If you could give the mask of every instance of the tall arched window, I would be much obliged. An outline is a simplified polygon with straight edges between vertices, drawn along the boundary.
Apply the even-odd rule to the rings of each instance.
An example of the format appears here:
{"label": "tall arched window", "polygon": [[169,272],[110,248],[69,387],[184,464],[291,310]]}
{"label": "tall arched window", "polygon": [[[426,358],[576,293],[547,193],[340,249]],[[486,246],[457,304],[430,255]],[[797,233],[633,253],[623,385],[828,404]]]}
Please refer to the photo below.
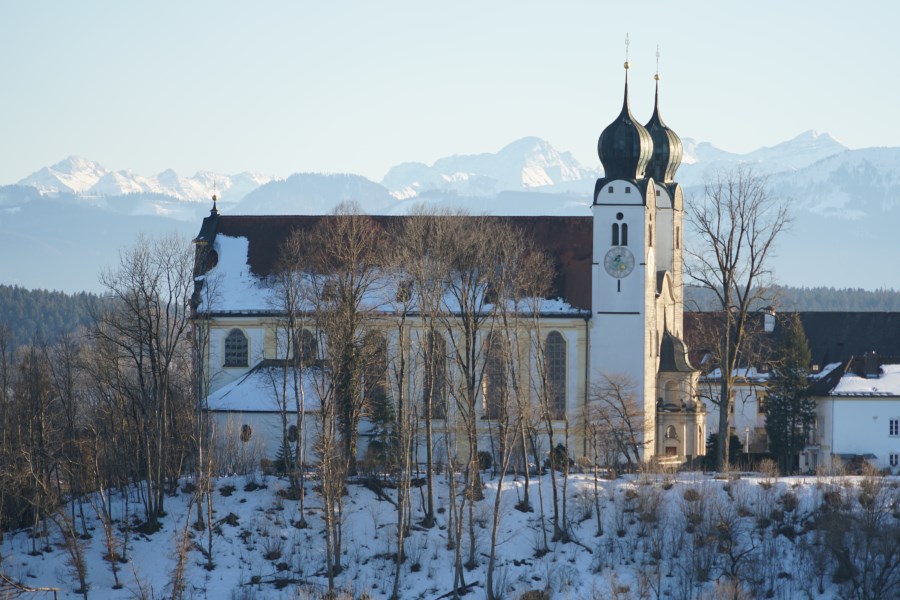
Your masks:
{"label": "tall arched window", "polygon": [[548,400],[551,417],[558,420],[564,418],[566,409],[566,343],[563,337],[559,332],[554,331],[549,333],[546,339],[545,356],[545,365],[548,388]]}
{"label": "tall arched window", "polygon": [[248,340],[245,334],[240,329],[234,328],[228,334],[225,339],[224,356],[224,367],[247,367],[249,355],[248,348]]}
{"label": "tall arched window", "polygon": [[505,347],[500,336],[491,335],[486,347],[486,359],[484,377],[485,382],[483,387],[485,416],[489,419],[497,419],[503,416],[503,410],[507,403],[508,388],[507,383],[507,365]]}
{"label": "tall arched window", "polygon": [[623,223],[621,227],[621,246],[628,246],[628,228],[627,223]]}
{"label": "tall arched window", "polygon": [[365,337],[365,361],[363,386],[364,400],[369,411],[376,419],[385,419],[390,408],[387,401],[387,347],[385,338],[380,332],[370,331]]}
{"label": "tall arched window", "polygon": [[309,330],[304,329],[295,333],[293,344],[293,357],[296,362],[304,366],[310,366],[316,364],[318,356],[318,350],[316,338]]}
{"label": "tall arched window", "polygon": [[425,351],[425,367],[423,397],[426,410],[430,403],[432,419],[446,419],[447,359],[446,341],[440,333],[432,332],[427,335]]}
{"label": "tall arched window", "polygon": [[619,223],[613,223],[612,228],[612,243],[611,245],[615,246],[619,245]]}

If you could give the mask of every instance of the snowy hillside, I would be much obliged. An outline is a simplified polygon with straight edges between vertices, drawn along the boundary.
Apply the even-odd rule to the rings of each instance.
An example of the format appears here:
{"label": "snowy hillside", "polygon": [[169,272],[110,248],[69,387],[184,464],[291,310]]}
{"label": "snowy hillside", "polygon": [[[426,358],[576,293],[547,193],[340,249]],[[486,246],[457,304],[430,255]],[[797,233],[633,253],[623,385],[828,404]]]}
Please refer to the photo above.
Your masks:
{"label": "snowy hillside", "polygon": [[[752,476],[726,482],[698,473],[595,481],[590,474],[570,476],[565,494],[569,541],[552,539],[553,502],[549,474],[529,486],[531,513],[515,509],[525,493],[523,477],[505,478],[500,499],[494,586],[501,597],[514,599],[529,591],[546,593],[532,598],[596,599],[807,598],[827,600],[865,591],[867,598],[900,598],[900,559],[895,548],[900,530],[900,482],[895,478],[831,477],[782,479]],[[114,492],[109,500],[114,520],[106,531],[98,517],[99,505],[85,502],[86,521],[76,520],[76,531],[88,530],[76,543],[85,560],[86,597],[118,599],[171,597],[180,571],[185,598],[319,598],[327,589],[323,558],[322,507],[314,480],[306,486],[305,512],[300,513],[297,494],[285,493],[286,481],[270,475],[220,477],[214,482],[212,554],[207,530],[195,530],[196,510],[189,480],[165,502],[167,514],[158,533],[141,533],[140,500],[134,496],[127,505],[122,495]],[[395,492],[386,481],[380,496],[358,482],[349,484],[344,502],[342,571],[335,584],[350,597],[389,598],[393,585],[397,538]],[[406,541],[398,594],[405,599],[443,598],[452,591],[455,550],[448,548],[449,498],[445,477],[437,477],[437,527],[421,528],[422,495],[413,488],[413,524]],[[50,525],[48,539],[22,531],[7,535],[0,546],[3,572],[25,586],[59,588],[61,599],[81,598],[71,560],[73,546],[65,544],[56,525]],[[484,598],[497,480],[485,472],[485,499],[474,503],[474,561],[462,572],[472,598]],[[110,538],[122,558],[116,565],[104,560]],[[470,560],[469,533],[463,533],[462,561]],[[183,546],[186,560],[177,561]]]}

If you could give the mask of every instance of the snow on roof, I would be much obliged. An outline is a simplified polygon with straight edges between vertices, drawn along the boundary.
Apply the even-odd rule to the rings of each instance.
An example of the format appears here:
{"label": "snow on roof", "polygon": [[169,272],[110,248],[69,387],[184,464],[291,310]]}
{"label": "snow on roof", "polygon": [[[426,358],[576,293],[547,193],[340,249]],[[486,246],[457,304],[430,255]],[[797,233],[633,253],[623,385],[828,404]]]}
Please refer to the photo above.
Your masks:
{"label": "snow on roof", "polygon": [[866,378],[850,373],[845,374],[833,391],[832,395],[843,396],[900,396],[900,365],[894,364],[883,364],[881,368],[881,375],[876,378]]}
{"label": "snow on roof", "polygon": [[[277,311],[278,301],[273,290],[265,280],[252,272],[248,260],[249,242],[246,237],[232,237],[221,234],[215,236],[214,246],[218,259],[216,265],[197,279],[203,281],[205,290],[197,310],[201,312],[208,310],[217,313],[253,313]],[[397,277],[385,276],[373,284],[362,301],[366,307],[373,310],[391,312],[395,307]],[[537,307],[541,314],[583,314],[583,310],[574,307],[565,300],[558,298],[553,300],[541,299]],[[459,312],[459,306],[452,294],[447,293],[443,300],[444,309],[451,312]],[[523,300],[519,306],[520,311],[529,312],[535,304],[528,300]],[[484,309],[489,310],[492,305],[486,304]]]}
{"label": "snow on roof", "polygon": [[840,362],[833,362],[825,365],[819,372],[811,374],[810,377],[812,379],[821,379],[828,375],[837,368],[844,364]]}
{"label": "snow on roof", "polygon": [[[761,382],[769,380],[770,373],[758,371],[756,367],[751,367],[749,368],[738,368],[733,371],[733,376],[735,379],[755,382]],[[714,368],[702,378],[707,381],[719,380],[723,374],[720,368]]]}
{"label": "snow on roof", "polygon": [[[282,395],[284,368],[269,366],[257,366],[246,375],[210,394],[207,400],[208,410],[216,412],[281,412],[279,401]],[[304,408],[304,412],[311,412],[319,410],[321,403],[316,383],[321,383],[322,371],[318,369],[301,369],[301,389]],[[289,372],[289,377],[286,396],[286,408],[288,412],[296,412],[296,397],[293,391],[292,376]]]}
{"label": "snow on roof", "polygon": [[202,312],[208,310],[226,312],[233,311],[262,310],[271,306],[271,291],[259,278],[251,273],[248,263],[249,241],[243,237],[231,237],[220,234],[214,240],[214,249],[218,258],[217,264],[206,274],[197,278],[204,280],[204,291],[198,310]]}

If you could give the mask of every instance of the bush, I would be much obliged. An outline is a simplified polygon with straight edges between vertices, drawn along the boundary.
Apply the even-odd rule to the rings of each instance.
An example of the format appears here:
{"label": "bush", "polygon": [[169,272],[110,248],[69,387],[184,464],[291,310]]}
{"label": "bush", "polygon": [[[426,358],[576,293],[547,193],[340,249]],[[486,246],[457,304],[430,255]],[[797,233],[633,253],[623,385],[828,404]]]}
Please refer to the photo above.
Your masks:
{"label": "bush", "polygon": [[700,495],[699,491],[694,488],[689,488],[684,491],[683,496],[686,501],[691,502],[695,502],[700,500]]}
{"label": "bush", "polygon": [[545,461],[545,468],[551,467],[555,470],[561,472],[565,471],[576,464],[568,456],[567,448],[563,444],[559,443],[553,450]]}
{"label": "bush", "polygon": [[489,470],[493,465],[493,457],[491,453],[487,451],[478,451],[478,457],[479,469],[483,471]]}

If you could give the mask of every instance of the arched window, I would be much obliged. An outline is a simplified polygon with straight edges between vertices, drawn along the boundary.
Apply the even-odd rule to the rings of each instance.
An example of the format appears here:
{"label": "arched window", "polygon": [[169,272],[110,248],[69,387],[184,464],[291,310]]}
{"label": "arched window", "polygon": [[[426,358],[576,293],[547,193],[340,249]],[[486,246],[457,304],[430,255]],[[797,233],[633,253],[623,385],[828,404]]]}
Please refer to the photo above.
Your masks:
{"label": "arched window", "polygon": [[241,427],[239,437],[241,442],[245,443],[249,442],[252,437],[252,430],[251,426],[247,424],[243,424]]}
{"label": "arched window", "polygon": [[485,382],[483,387],[485,416],[489,419],[497,419],[503,416],[503,410],[507,403],[508,388],[507,383],[507,364],[505,348],[500,336],[492,335],[486,346],[486,359],[484,377]]}
{"label": "arched window", "polygon": [[619,246],[619,223],[613,223],[612,228],[612,243],[611,245],[615,246]]}
{"label": "arched window", "polygon": [[672,439],[677,440],[678,438],[676,427],[674,425],[670,425],[666,427],[665,439]]}
{"label": "arched window", "polygon": [[648,244],[649,246],[653,246],[653,230],[652,225],[648,225]]}
{"label": "arched window", "polygon": [[225,339],[224,358],[225,356],[224,367],[247,367],[249,355],[248,348],[248,340],[245,334],[240,329],[234,328],[228,334]]}
{"label": "arched window", "polygon": [[564,419],[566,408],[566,343],[563,337],[559,332],[554,331],[549,333],[546,339],[545,356],[545,365],[548,388],[548,401],[551,417],[558,420]]}
{"label": "arched window", "polygon": [[370,414],[376,419],[387,419],[389,408],[387,400],[387,347],[385,338],[380,332],[370,331],[365,337],[365,352],[366,358],[364,372],[363,390],[365,403]]}
{"label": "arched window", "polygon": [[447,357],[446,341],[440,333],[432,332],[426,336],[423,400],[426,410],[430,401],[431,415],[433,419],[446,419]]}
{"label": "arched window", "polygon": [[298,440],[298,429],[296,425],[290,425],[287,431],[287,438],[289,442],[294,443]]}
{"label": "arched window", "polygon": [[628,246],[628,227],[626,223],[623,223],[621,227],[621,246]]}
{"label": "arched window", "polygon": [[293,357],[296,362],[304,366],[310,366],[316,364],[318,357],[318,348],[315,336],[308,329],[304,329],[295,333],[293,344]]}

